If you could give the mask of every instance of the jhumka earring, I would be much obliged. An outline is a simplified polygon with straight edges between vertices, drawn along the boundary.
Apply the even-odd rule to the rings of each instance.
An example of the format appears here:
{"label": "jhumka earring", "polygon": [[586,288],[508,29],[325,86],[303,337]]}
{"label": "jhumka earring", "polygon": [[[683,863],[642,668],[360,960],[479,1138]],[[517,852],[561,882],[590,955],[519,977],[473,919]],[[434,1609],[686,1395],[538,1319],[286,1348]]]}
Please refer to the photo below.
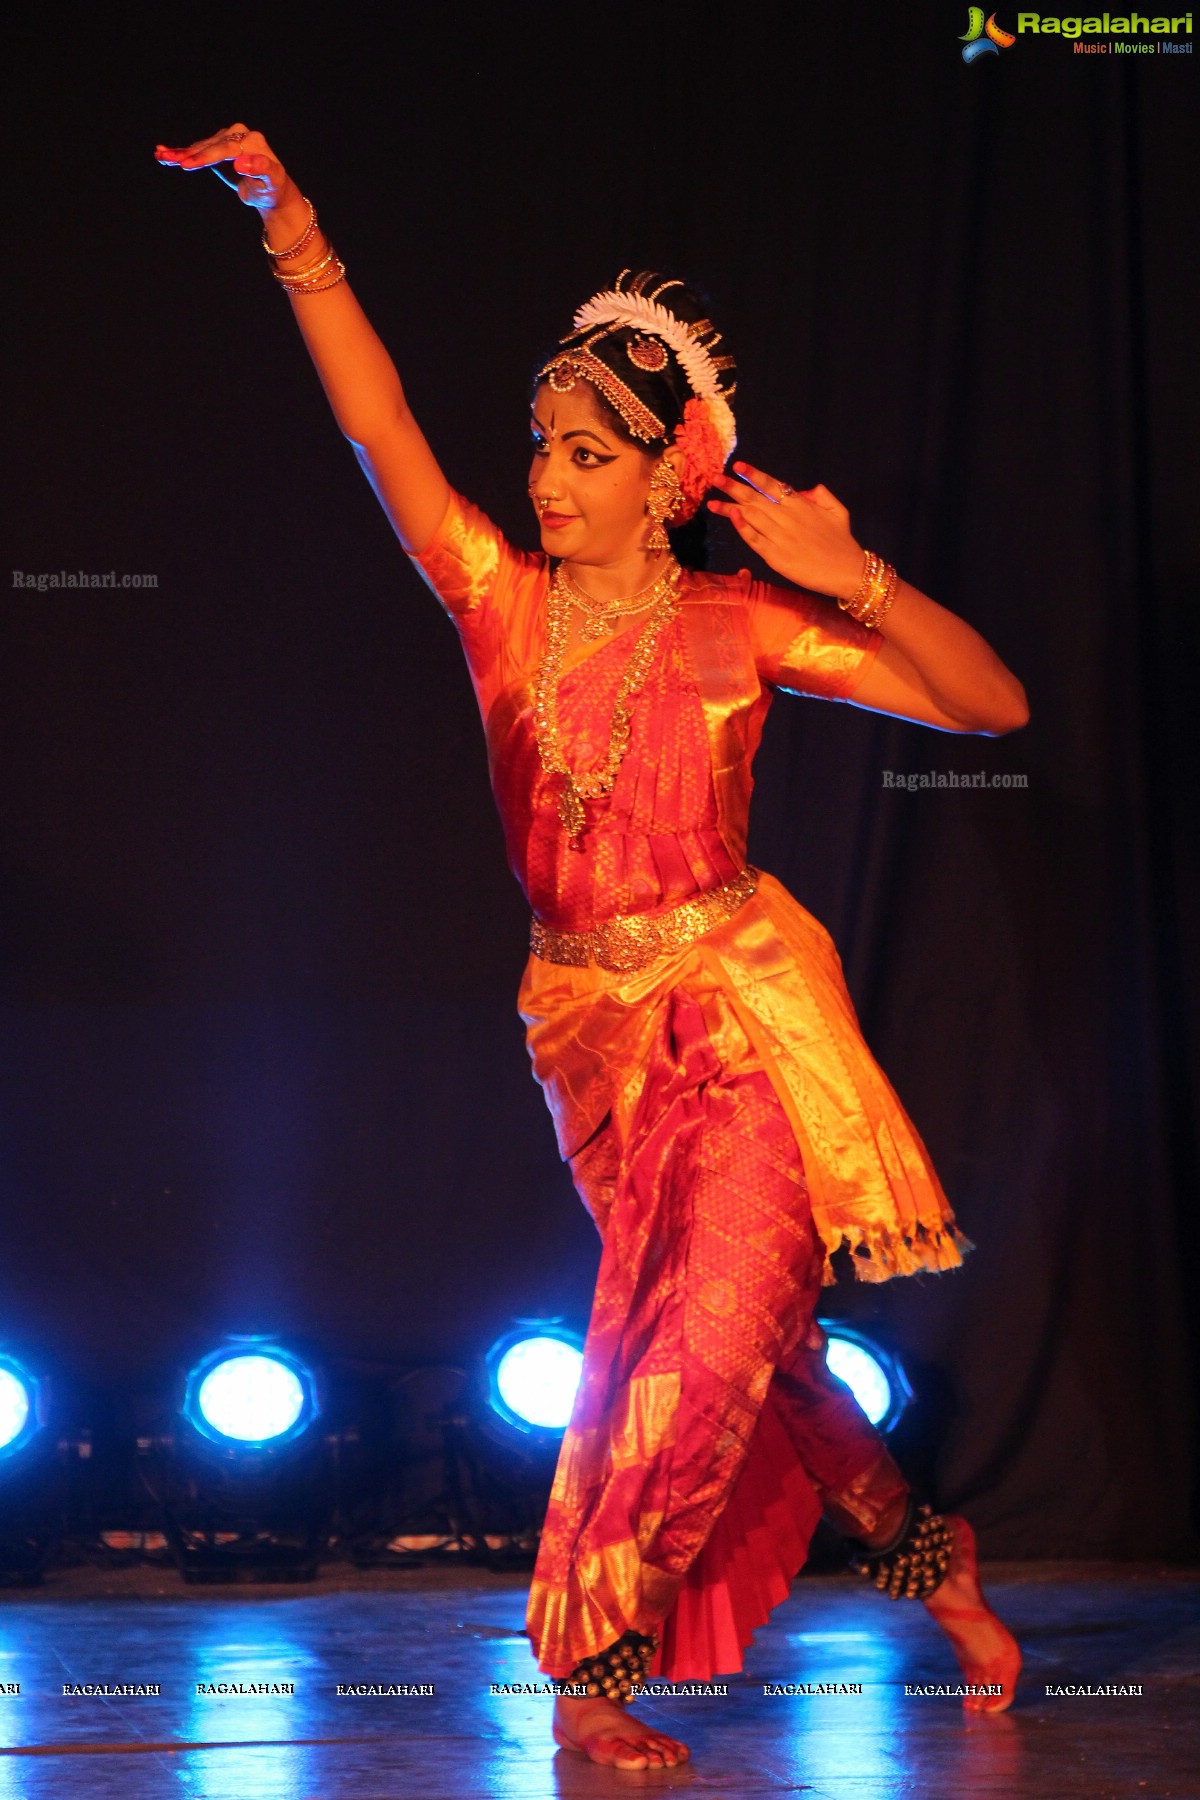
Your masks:
{"label": "jhumka earring", "polygon": [[651,476],[645,509],[653,527],[648,542],[648,548],[653,551],[667,551],[670,547],[664,524],[675,515],[683,498],[682,485],[673,465],[666,457],[661,457]]}

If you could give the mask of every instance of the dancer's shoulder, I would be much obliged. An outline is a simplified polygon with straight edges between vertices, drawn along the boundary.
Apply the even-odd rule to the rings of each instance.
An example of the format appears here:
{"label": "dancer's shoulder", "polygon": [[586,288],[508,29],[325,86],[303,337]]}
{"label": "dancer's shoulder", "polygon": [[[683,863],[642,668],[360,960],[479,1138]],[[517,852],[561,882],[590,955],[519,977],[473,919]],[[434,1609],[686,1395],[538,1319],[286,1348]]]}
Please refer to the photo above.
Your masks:
{"label": "dancer's shoulder", "polygon": [[505,595],[525,580],[535,578],[545,570],[547,559],[543,553],[524,550],[514,545],[481,507],[456,490],[451,488],[446,510],[433,538],[418,555],[411,555],[412,562],[450,615],[460,622],[503,600]]}
{"label": "dancer's shoulder", "polygon": [[686,571],[683,597],[685,601],[701,603],[730,603],[745,605],[749,599],[753,581],[749,570],[743,569],[734,574],[719,573],[715,571],[690,569]]}

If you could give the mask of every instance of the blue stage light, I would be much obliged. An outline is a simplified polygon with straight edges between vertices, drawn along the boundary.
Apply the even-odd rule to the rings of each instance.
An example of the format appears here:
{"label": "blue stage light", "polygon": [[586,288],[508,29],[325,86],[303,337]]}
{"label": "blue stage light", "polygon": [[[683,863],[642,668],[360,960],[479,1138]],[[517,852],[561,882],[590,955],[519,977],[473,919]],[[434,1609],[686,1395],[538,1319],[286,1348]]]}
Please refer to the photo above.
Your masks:
{"label": "blue stage light", "polygon": [[891,1430],[913,1398],[911,1386],[898,1359],[854,1328],[837,1321],[821,1320],[828,1339],[826,1361],[831,1372],[849,1386],[871,1423],[884,1433]]}
{"label": "blue stage light", "polygon": [[14,1357],[0,1352],[0,1459],[9,1458],[20,1452],[39,1428],[36,1378]]}
{"label": "blue stage light", "polygon": [[501,1418],[521,1432],[537,1434],[561,1433],[569,1420],[582,1368],[582,1337],[555,1322],[527,1321],[497,1340],[488,1355],[489,1401]]}
{"label": "blue stage light", "polygon": [[183,1414],[198,1432],[224,1448],[249,1450],[279,1447],[302,1435],[319,1411],[312,1373],[300,1359],[288,1351],[260,1339],[237,1340],[204,1358],[188,1375]]}

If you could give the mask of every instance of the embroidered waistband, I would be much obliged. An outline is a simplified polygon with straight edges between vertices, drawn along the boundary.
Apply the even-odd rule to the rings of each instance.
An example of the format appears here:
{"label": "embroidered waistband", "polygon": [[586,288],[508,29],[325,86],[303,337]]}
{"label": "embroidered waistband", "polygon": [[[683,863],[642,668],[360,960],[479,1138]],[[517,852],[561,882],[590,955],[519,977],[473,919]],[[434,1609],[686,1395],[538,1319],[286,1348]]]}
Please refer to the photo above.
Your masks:
{"label": "embroidered waistband", "polygon": [[559,931],[534,918],[531,923],[530,946],[534,954],[545,961],[584,968],[592,962],[613,973],[631,973],[643,969],[660,956],[687,947],[737,911],[755,892],[760,872],[748,867],[729,883],[707,891],[656,914],[634,914],[618,916],[587,932]]}

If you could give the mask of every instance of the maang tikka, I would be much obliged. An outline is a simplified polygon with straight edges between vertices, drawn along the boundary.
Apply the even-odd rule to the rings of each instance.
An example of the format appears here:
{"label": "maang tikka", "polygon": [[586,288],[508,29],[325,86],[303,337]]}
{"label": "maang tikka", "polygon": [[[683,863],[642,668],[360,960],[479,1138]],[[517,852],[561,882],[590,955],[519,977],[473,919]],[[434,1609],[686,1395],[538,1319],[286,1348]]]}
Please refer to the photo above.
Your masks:
{"label": "maang tikka", "polygon": [[665,525],[677,512],[683,499],[683,489],[677,472],[669,459],[663,455],[656,465],[651,477],[646,503],[646,510],[653,527],[646,547],[655,552],[668,551],[670,547]]}

